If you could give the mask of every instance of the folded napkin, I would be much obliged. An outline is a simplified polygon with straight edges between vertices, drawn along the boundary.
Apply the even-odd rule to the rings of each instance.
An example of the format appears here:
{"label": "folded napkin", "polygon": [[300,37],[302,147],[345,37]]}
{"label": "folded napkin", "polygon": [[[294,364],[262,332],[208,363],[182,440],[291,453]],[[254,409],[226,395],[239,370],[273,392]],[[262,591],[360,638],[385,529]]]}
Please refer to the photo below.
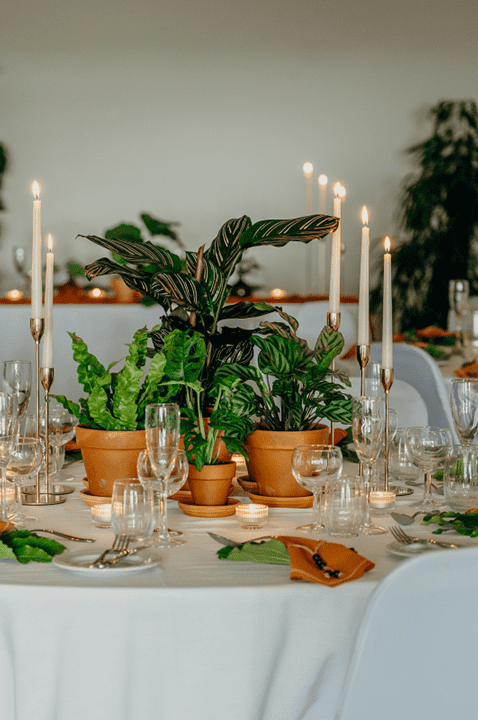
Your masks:
{"label": "folded napkin", "polygon": [[478,377],[478,362],[474,362],[462,368],[455,370],[455,375],[462,378],[471,377],[471,378]]}
{"label": "folded napkin", "polygon": [[10,522],[6,521],[0,521],[0,534],[1,534],[10,530],[14,528],[14,524]]}
{"label": "folded napkin", "polygon": [[456,333],[447,331],[435,326],[426,326],[428,327],[416,331],[416,336],[424,338],[440,338],[444,337],[449,338],[456,338]]}
{"label": "folded napkin", "polygon": [[319,540],[288,536],[280,536],[276,539],[263,542],[259,544],[245,543],[237,548],[228,546],[218,551],[218,556],[223,559],[280,564],[291,564],[290,580],[302,580],[318,583],[332,587],[360,577],[366,572],[374,568],[374,564],[354,551],[340,544]]}

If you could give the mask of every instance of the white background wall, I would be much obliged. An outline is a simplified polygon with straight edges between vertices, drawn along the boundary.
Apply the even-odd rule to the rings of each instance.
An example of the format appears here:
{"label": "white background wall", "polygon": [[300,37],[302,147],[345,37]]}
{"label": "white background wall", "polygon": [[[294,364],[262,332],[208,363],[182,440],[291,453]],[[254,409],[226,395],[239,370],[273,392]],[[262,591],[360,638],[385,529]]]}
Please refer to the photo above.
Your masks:
{"label": "white background wall", "polygon": [[[0,217],[4,229],[0,242],[2,287],[13,274],[12,246],[31,244],[32,182],[36,178],[42,185],[42,227],[56,237],[56,258],[59,263],[73,258],[86,263],[105,253],[85,240],[74,241],[77,233],[99,234],[118,221],[135,221],[142,210],[181,223],[180,236],[190,250],[210,241],[225,220],[247,213],[254,221],[265,218],[298,216],[305,213],[305,185],[301,167],[305,161],[313,162],[315,188],[319,172],[343,183],[348,192],[343,214],[343,236],[347,249],[343,265],[343,290],[357,292],[361,206],[368,205],[372,238],[395,233],[394,215],[399,185],[410,168],[403,149],[430,134],[425,111],[440,99],[478,98],[478,3],[474,0],[370,0],[366,2],[318,0],[93,0],[79,2],[4,0],[0,20],[0,139],[10,151],[11,163],[5,179],[3,196],[7,209]],[[304,289],[306,248],[293,246],[259,251],[265,285],[299,292]],[[318,195],[316,191],[313,210],[318,213]],[[327,210],[332,212],[332,195]]]}

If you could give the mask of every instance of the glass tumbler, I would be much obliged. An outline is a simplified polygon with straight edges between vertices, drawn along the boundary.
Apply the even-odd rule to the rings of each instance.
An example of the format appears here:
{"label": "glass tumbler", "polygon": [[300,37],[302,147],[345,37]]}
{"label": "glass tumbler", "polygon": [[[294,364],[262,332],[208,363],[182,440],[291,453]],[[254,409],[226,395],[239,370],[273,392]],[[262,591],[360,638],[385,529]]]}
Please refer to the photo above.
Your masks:
{"label": "glass tumbler", "polygon": [[[447,505],[455,512],[464,513],[468,510],[478,508],[478,447],[474,445],[468,448],[465,455],[461,446],[454,445],[450,453],[445,462],[444,475],[444,494]],[[465,473],[465,461],[467,464],[467,470]]]}
{"label": "glass tumbler", "polygon": [[154,510],[153,491],[151,483],[147,481],[140,482],[132,478],[116,480],[113,487],[111,523],[115,534],[126,536],[133,540],[148,538],[152,535],[154,524]]}
{"label": "glass tumbler", "polygon": [[341,475],[328,484],[325,493],[323,520],[327,533],[332,536],[356,536],[360,533],[365,517],[365,488],[362,480],[359,476]]}

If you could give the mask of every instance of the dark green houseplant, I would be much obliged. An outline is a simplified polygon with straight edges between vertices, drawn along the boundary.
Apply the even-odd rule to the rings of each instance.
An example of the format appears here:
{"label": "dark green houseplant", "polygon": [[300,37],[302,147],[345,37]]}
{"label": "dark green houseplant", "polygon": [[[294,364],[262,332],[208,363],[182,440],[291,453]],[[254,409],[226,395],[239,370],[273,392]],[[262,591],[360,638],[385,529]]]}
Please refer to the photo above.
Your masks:
{"label": "dark green houseplant", "polygon": [[[430,117],[433,123],[433,133],[428,139],[409,148],[407,152],[418,166],[417,171],[405,179],[399,203],[398,226],[404,237],[392,251],[393,292],[395,315],[401,331],[421,328],[436,324],[446,329],[448,308],[448,285],[450,279],[469,279],[473,292],[478,293],[477,253],[476,246],[478,223],[478,109],[474,100],[456,101],[443,100],[430,109]],[[382,280],[371,295],[372,311],[381,305]]]}

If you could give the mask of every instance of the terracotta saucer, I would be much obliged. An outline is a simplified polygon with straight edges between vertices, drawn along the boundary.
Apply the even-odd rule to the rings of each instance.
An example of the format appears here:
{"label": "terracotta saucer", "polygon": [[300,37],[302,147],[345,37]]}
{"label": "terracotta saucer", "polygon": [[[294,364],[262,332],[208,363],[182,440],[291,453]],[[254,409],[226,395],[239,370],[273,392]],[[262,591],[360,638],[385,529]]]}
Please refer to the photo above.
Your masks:
{"label": "terracotta saucer", "polygon": [[80,490],[80,495],[84,502],[91,507],[92,506],[98,504],[111,504],[113,498],[105,496],[99,496],[93,495],[86,489]]}
{"label": "terracotta saucer", "polygon": [[227,505],[215,506],[203,506],[195,505],[190,501],[179,501],[178,504],[181,510],[187,515],[195,517],[212,518],[220,518],[233,515],[235,514],[235,505],[240,504],[240,500],[233,498],[228,498]]}
{"label": "terracotta saucer", "polygon": [[264,504],[270,507],[289,508],[294,508],[299,509],[312,507],[313,503],[313,496],[285,497],[278,497],[266,496],[246,491],[251,501]]}
{"label": "terracotta saucer", "polygon": [[237,481],[240,486],[247,492],[257,492],[258,487],[256,482],[251,480],[248,476],[244,476],[244,477],[237,478]]}
{"label": "terracotta saucer", "polygon": [[182,501],[187,501],[191,499],[191,491],[189,490],[185,490],[181,489],[167,498],[171,500]]}

